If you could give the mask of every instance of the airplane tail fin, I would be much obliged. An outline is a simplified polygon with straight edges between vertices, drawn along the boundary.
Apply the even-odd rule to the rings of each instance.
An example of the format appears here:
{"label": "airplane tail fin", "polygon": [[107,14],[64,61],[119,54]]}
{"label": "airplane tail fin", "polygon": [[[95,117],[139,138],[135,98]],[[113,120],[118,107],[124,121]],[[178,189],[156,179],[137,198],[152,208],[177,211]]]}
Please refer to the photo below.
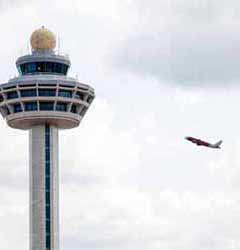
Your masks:
{"label": "airplane tail fin", "polygon": [[215,145],[214,143],[214,147],[219,148],[220,148],[221,143],[222,145],[222,140],[218,141]]}

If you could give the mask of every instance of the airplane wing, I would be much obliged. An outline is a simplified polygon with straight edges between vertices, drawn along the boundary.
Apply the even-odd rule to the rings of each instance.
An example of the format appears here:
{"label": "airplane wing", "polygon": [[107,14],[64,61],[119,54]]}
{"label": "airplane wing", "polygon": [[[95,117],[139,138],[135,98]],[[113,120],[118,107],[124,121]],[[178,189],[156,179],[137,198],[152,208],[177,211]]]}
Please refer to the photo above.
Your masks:
{"label": "airplane wing", "polygon": [[199,139],[197,143],[197,145],[209,147],[211,144],[205,141],[203,141]]}

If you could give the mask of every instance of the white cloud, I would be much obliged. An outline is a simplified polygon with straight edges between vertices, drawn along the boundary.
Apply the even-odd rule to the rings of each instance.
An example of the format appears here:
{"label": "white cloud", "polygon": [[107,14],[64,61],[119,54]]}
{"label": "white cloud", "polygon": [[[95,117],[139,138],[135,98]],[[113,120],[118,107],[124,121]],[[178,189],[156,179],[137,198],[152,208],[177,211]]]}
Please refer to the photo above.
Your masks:
{"label": "white cloud", "polygon": [[209,164],[209,168],[212,174],[217,177],[221,178],[223,187],[233,190],[239,187],[240,179],[239,180],[240,172],[240,160],[239,155],[238,153],[240,148],[240,144],[239,142],[235,142],[228,148],[226,150],[217,160],[213,161]]}
{"label": "white cloud", "polygon": [[[62,203],[63,211],[66,211],[67,216],[63,220],[63,227],[64,231],[63,246],[68,239],[76,241],[78,247],[86,247],[90,249],[110,249],[114,246],[118,249],[158,249],[164,247],[164,249],[195,249],[199,250],[203,247],[206,249],[237,249],[239,242],[237,239],[238,231],[236,225],[232,221],[240,219],[236,212],[236,207],[239,207],[239,203],[235,196],[226,198],[224,195],[214,193],[207,196],[200,196],[190,192],[184,193],[168,190],[160,192],[153,198],[143,193],[124,188],[84,189],[79,190],[76,185],[64,191]],[[76,202],[75,194],[78,193],[79,198]],[[74,243],[72,249],[78,248]],[[76,207],[71,205],[75,200]]]}

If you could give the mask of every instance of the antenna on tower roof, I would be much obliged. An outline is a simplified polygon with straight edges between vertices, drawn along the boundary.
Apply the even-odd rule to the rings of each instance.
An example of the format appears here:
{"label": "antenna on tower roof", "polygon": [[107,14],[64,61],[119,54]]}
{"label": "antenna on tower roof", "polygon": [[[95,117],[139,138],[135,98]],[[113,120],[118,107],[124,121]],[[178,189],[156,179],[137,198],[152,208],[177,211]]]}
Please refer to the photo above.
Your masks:
{"label": "antenna on tower roof", "polygon": [[58,34],[58,54],[60,54],[60,36]]}
{"label": "antenna on tower roof", "polygon": [[19,50],[20,56],[24,55],[23,54],[23,50],[22,46]]}
{"label": "antenna on tower roof", "polygon": [[27,43],[27,50],[28,54],[31,54],[31,51],[29,41]]}

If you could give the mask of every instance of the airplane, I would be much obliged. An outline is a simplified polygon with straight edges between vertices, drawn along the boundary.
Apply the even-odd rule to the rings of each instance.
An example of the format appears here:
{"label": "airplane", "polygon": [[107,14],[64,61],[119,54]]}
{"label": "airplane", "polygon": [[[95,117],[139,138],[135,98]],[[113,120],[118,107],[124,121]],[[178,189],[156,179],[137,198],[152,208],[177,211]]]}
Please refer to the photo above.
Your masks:
{"label": "airplane", "polygon": [[210,142],[203,141],[199,139],[192,137],[185,137],[185,139],[191,142],[196,144],[198,146],[203,146],[211,148],[220,149],[220,145],[222,144],[222,141],[218,141],[218,142],[214,144],[208,143]]}

